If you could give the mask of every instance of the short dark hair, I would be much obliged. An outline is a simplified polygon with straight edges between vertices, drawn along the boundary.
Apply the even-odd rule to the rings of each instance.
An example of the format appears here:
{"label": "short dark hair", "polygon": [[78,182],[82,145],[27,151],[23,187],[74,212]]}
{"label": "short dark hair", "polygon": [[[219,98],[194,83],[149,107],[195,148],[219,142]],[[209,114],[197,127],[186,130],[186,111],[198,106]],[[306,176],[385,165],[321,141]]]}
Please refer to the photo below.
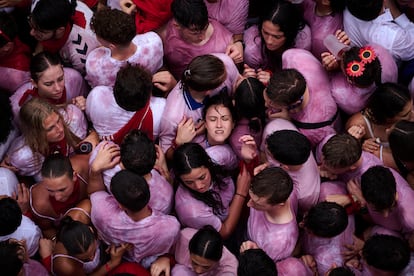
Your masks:
{"label": "short dark hair", "polygon": [[347,0],[346,5],[352,15],[359,19],[366,21],[370,21],[378,17],[382,9],[383,5],[383,0],[369,0],[364,1],[358,0]]}
{"label": "short dark hair", "polygon": [[237,272],[237,276],[258,276],[256,275],[265,276],[278,276],[277,268],[273,260],[261,249],[249,249],[241,253],[239,257],[239,262]]}
{"label": "short dark hair", "polygon": [[388,120],[393,118],[403,111],[405,106],[409,103],[412,104],[412,99],[409,91],[407,87],[400,84],[387,82],[379,85],[369,99],[366,107],[364,111],[364,115],[368,117],[370,121],[371,121],[377,124],[384,124],[388,123]]}
{"label": "short dark hair", "polygon": [[142,66],[138,65],[133,65],[129,64],[125,67],[120,69],[117,74],[116,79],[113,90],[115,100],[118,105],[125,110],[130,111],[135,111],[139,110],[145,106],[150,99],[152,91],[152,76],[150,72]]}
{"label": "short dark hair", "polygon": [[271,77],[265,93],[271,101],[278,104],[287,106],[299,100],[301,96],[303,96],[306,90],[307,85],[304,77],[298,70],[294,69],[284,69],[275,72]]}
{"label": "short dark hair", "polygon": [[9,239],[0,242],[0,264],[2,268],[2,275],[18,275],[21,270],[23,266],[24,262],[21,257],[22,248],[20,244]]}
{"label": "short dark hair", "polygon": [[136,28],[134,19],[135,18],[117,9],[113,9],[105,8],[96,12],[92,18],[91,25],[96,35],[97,36],[107,41],[116,45],[128,45],[132,41],[136,34]]}
{"label": "short dark hair", "polygon": [[402,161],[414,161],[414,143],[412,143],[414,136],[414,122],[409,121],[405,120],[402,120],[396,123],[394,127],[389,135],[389,139],[390,147],[392,151],[393,155]]}
{"label": "short dark hair", "polygon": [[69,158],[59,153],[55,154],[52,154],[46,157],[42,165],[41,172],[42,177],[51,178],[56,178],[67,174],[68,177],[71,178],[73,177],[73,173],[74,171]]}
{"label": "short dark hair", "polygon": [[248,77],[243,80],[238,86],[235,91],[234,96],[235,107],[238,118],[239,119],[245,118],[249,120],[249,129],[255,132],[260,132],[263,128],[265,124],[266,115],[265,110],[265,102],[263,96],[263,91],[265,88],[264,84],[256,78]]}
{"label": "short dark hair", "polygon": [[34,25],[38,28],[42,30],[55,30],[60,27],[64,27],[73,20],[71,19],[75,12],[76,5],[76,0],[39,0],[31,13],[31,17]]}
{"label": "short dark hair", "polygon": [[376,209],[380,210],[384,210],[392,207],[395,202],[396,190],[396,182],[394,177],[390,169],[382,166],[373,166],[363,173],[361,177],[361,190],[364,197],[368,203],[373,204]]}
{"label": "short dark hair", "polygon": [[378,235],[378,234],[369,238],[365,243],[362,251],[362,255],[365,260],[369,265],[381,270],[385,271],[394,272],[399,272],[405,268],[409,264],[410,258],[410,249],[407,241],[406,241],[401,238],[389,235]]}
{"label": "short dark hair", "polygon": [[352,270],[347,267],[343,266],[339,267],[337,267],[333,269],[329,272],[328,276],[355,276],[354,272],[352,272]]}
{"label": "short dark hair", "polygon": [[85,253],[91,245],[96,239],[95,235],[91,228],[87,225],[79,221],[74,220],[69,216],[65,216],[62,220],[60,224],[60,228],[57,235],[57,240],[63,244],[69,255],[73,256],[79,254]]}
{"label": "short dark hair", "polygon": [[203,0],[174,0],[171,5],[171,9],[174,20],[180,25],[186,28],[193,28],[197,31],[202,30],[209,24],[207,6]]}
{"label": "short dark hair", "polygon": [[4,33],[5,37],[1,36],[0,37],[0,48],[7,44],[9,42],[13,42],[14,38],[16,37],[18,33],[18,29],[17,24],[14,19],[12,15],[6,12],[2,11],[0,13],[0,30]]}
{"label": "short dark hair", "polygon": [[190,88],[200,92],[214,89],[218,87],[226,80],[227,74],[225,66],[221,59],[213,55],[201,55],[192,59],[184,72],[183,72],[181,80],[183,87],[186,89]]}
{"label": "short dark hair", "polygon": [[351,135],[347,134],[337,134],[333,136],[323,145],[322,150],[324,162],[329,166],[333,168],[344,168],[352,165],[356,163],[360,158],[362,154],[362,148],[359,141]]}
{"label": "short dark hair", "polygon": [[150,198],[150,194],[149,187],[145,179],[141,176],[131,171],[127,170],[121,170],[114,175],[111,180],[110,188],[111,192],[117,201],[123,206],[129,210],[133,212],[137,212],[143,209],[148,203]]}
{"label": "short dark hair", "polygon": [[156,151],[154,143],[145,133],[139,130],[134,129],[127,134],[124,138],[120,146],[121,161],[125,168],[134,172],[142,176],[146,174],[150,173],[153,168],[156,161]]}
{"label": "short dark hair", "polygon": [[266,138],[266,142],[267,148],[272,155],[274,159],[285,165],[301,165],[305,163],[308,159],[311,153],[311,144],[307,137],[297,131],[293,130],[280,130],[274,132]]}
{"label": "short dark hair", "polygon": [[223,240],[219,232],[210,225],[206,225],[196,232],[189,242],[189,250],[191,254],[194,254],[209,260],[218,261],[221,259],[223,251]]}
{"label": "short dark hair", "polygon": [[345,208],[333,202],[320,202],[311,208],[308,212],[304,219],[304,223],[305,227],[309,230],[315,235],[319,237],[332,238],[342,233],[346,228],[348,224],[348,216],[346,212]]}
{"label": "short dark hair", "polygon": [[4,198],[0,199],[0,236],[5,236],[11,234],[17,230],[21,223],[22,219],[22,212],[16,200],[9,197]]}
{"label": "short dark hair", "polygon": [[274,205],[285,202],[291,194],[293,189],[293,182],[291,178],[288,173],[279,167],[271,167],[265,169],[259,173],[252,179],[251,184],[251,188],[252,193],[260,197],[269,197],[267,201],[269,204]]}

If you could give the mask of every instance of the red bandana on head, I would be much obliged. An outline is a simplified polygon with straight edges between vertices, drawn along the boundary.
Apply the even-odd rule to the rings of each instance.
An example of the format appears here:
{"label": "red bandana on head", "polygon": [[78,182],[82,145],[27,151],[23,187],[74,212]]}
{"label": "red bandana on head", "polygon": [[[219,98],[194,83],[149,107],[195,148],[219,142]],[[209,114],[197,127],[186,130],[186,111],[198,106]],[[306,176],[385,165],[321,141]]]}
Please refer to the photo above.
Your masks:
{"label": "red bandana on head", "polygon": [[133,0],[133,2],[137,7],[137,11],[135,16],[136,32],[140,34],[146,32],[151,31],[160,27],[166,23],[172,16],[170,7],[171,7],[172,0]]}

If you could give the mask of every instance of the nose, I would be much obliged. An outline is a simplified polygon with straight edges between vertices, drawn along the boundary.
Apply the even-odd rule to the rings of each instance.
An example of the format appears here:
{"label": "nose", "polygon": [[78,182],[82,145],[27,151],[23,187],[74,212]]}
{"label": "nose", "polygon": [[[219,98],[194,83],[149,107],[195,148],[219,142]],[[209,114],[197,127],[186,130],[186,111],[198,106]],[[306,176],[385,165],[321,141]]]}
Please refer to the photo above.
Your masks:
{"label": "nose", "polygon": [[196,188],[199,190],[204,188],[204,186],[202,182],[200,181],[196,181],[195,184]]}
{"label": "nose", "polygon": [[62,89],[62,85],[58,82],[57,81],[54,85],[54,89],[57,91],[61,91]]}
{"label": "nose", "polygon": [[222,122],[220,118],[218,118],[216,124],[217,127],[220,128],[221,128],[222,124]]}
{"label": "nose", "polygon": [[248,203],[247,201],[247,206],[249,207],[253,207],[253,203],[252,199],[249,199]]}
{"label": "nose", "polygon": [[387,218],[389,215],[389,210],[386,210],[382,212],[382,215],[385,217],[383,218]]}
{"label": "nose", "polygon": [[63,198],[62,193],[55,193],[55,195],[54,196],[56,201],[61,201]]}
{"label": "nose", "polygon": [[195,268],[194,266],[194,271],[196,274],[200,274],[204,272],[205,271],[201,270],[203,269],[197,266]]}
{"label": "nose", "polygon": [[30,30],[30,35],[34,37],[35,37],[36,33],[34,29],[32,27]]}

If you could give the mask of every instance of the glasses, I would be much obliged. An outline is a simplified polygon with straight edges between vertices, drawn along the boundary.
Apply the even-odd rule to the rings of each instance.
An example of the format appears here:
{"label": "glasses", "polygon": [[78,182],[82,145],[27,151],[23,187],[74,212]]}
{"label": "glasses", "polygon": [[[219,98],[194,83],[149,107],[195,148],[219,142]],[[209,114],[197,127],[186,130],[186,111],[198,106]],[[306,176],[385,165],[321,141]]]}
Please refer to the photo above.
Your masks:
{"label": "glasses", "polygon": [[301,106],[303,102],[304,98],[303,94],[298,101],[288,106],[287,105],[287,109],[288,111],[293,110]]}

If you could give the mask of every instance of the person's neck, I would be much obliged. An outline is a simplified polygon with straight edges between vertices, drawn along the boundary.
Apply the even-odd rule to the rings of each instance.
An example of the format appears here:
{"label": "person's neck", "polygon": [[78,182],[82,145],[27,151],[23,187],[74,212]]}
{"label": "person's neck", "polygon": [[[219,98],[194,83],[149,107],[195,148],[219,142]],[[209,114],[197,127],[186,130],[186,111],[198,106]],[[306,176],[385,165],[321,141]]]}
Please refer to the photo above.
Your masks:
{"label": "person's neck", "polygon": [[197,102],[199,103],[203,103],[203,102],[206,97],[205,93],[193,90],[194,89],[188,88],[188,91],[193,99]]}
{"label": "person's neck", "polygon": [[322,5],[324,4],[319,5],[317,4],[315,8],[315,14],[318,16],[326,16],[332,14],[332,8],[328,5]]}
{"label": "person's neck", "polygon": [[127,59],[133,55],[136,51],[137,47],[134,43],[130,42],[129,45],[125,46],[118,46],[115,48],[111,49],[111,57],[117,60],[118,60],[122,61]]}
{"label": "person's neck", "polygon": [[148,182],[147,183],[152,179],[152,175],[150,171],[148,174],[143,175],[144,179]]}
{"label": "person's neck", "polygon": [[206,44],[209,40],[213,34],[214,30],[214,28],[212,24],[210,22],[209,24],[206,31],[205,37],[201,42],[197,43],[193,43],[191,44],[196,45],[200,46]]}
{"label": "person's neck", "polygon": [[291,211],[290,203],[290,199],[288,199],[285,203],[276,205],[270,210],[265,212],[266,217],[271,223],[280,224],[284,224],[290,222],[293,218],[292,209]]}
{"label": "person's neck", "polygon": [[144,208],[137,212],[133,212],[129,210],[125,210],[126,214],[134,221],[140,221],[152,215],[152,211],[147,204]]}

